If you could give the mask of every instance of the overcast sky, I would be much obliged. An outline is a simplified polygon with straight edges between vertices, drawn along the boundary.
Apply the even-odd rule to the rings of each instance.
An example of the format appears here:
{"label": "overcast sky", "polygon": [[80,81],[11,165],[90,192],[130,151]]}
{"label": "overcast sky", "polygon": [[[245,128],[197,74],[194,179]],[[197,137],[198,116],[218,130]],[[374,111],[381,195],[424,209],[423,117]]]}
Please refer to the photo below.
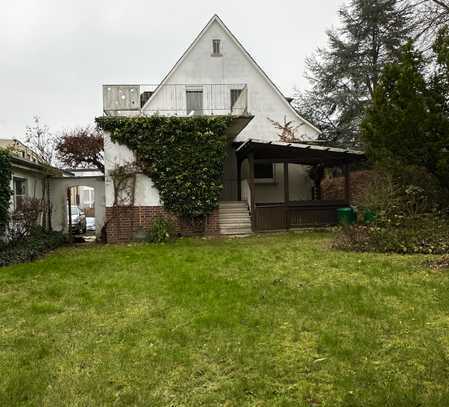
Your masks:
{"label": "overcast sky", "polygon": [[216,12],[260,65],[287,96],[292,94],[294,87],[303,88],[308,85],[304,77],[304,60],[326,42],[325,30],[337,24],[337,10],[344,0],[324,0],[316,1],[286,0],[273,2],[249,0],[197,0],[193,1],[177,0],[166,1],[142,0],[122,1],[100,0],[17,0],[2,3],[0,15],[0,138],[22,138],[27,124],[31,124],[33,115],[37,115],[55,132],[92,123],[96,115],[102,114],[101,84],[106,83],[158,83],[173,65],[212,16]]}

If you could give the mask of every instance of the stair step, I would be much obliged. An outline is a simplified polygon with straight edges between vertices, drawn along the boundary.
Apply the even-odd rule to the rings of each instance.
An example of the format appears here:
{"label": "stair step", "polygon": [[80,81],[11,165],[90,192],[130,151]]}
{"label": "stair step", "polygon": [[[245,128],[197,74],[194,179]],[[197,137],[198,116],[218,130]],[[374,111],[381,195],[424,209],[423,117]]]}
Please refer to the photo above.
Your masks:
{"label": "stair step", "polygon": [[220,233],[224,235],[245,235],[252,234],[252,228],[248,205],[246,201],[219,202],[219,219]]}
{"label": "stair step", "polygon": [[245,216],[220,216],[219,219],[220,222],[228,222],[231,220],[233,220],[237,222],[243,222],[251,220],[247,213]]}
{"label": "stair step", "polygon": [[225,225],[220,225],[220,230],[234,230],[247,229],[251,229],[251,224],[227,224]]}
{"label": "stair step", "polygon": [[229,211],[231,212],[223,211],[219,212],[219,217],[249,217],[249,213],[246,209],[246,211]]}
{"label": "stair step", "polygon": [[247,208],[248,206],[249,205],[245,202],[238,202],[234,203],[220,203],[219,206],[221,208],[232,208],[236,207],[240,208],[243,207]]}
{"label": "stair step", "polygon": [[221,234],[224,235],[250,235],[252,234],[252,230],[250,229],[240,229],[232,230],[234,229],[230,229],[228,230],[221,230]]}
{"label": "stair step", "polygon": [[220,223],[220,227],[223,228],[233,228],[246,227],[251,228],[251,223],[250,221],[242,222],[236,222],[232,220],[228,222],[226,222]]}
{"label": "stair step", "polygon": [[220,208],[219,211],[221,213],[241,212],[245,212],[248,213],[248,208],[246,207],[242,208],[236,207],[231,207],[229,208]]}

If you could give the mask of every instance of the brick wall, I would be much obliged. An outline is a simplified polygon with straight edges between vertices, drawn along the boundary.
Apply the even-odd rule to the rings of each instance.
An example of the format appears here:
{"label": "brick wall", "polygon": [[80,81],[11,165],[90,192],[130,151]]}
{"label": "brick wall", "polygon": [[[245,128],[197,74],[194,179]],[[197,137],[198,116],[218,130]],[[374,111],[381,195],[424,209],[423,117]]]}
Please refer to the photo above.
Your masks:
{"label": "brick wall", "polygon": [[[172,221],[176,226],[176,232],[184,236],[199,235],[204,234],[203,221],[193,222],[182,219],[166,211],[163,207],[157,206],[135,206],[133,207],[106,207],[106,238],[108,243],[130,242],[134,239],[136,232],[143,230],[148,231],[155,217],[161,216]],[[219,234],[219,223],[218,208],[212,214],[208,216],[207,235]]]}

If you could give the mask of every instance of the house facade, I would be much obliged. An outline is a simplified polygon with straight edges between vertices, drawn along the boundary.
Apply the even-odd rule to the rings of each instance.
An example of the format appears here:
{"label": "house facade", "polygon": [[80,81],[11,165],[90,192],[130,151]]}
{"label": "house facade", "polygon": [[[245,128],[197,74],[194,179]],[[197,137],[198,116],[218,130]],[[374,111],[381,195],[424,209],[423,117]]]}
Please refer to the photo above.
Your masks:
{"label": "house facade", "polygon": [[[357,156],[355,152],[317,147],[309,144],[318,138],[320,131],[299,115],[286,98],[216,14],[209,22],[162,81],[156,85],[103,85],[103,107],[106,115],[132,116],[157,114],[170,116],[229,115],[233,118],[233,141],[228,147],[223,180],[224,187],[219,208],[209,218],[208,230],[212,233],[249,233],[254,230],[264,229],[264,225],[258,225],[257,207],[265,208],[263,218],[275,216],[272,225],[263,220],[269,230],[289,228],[288,207],[291,202],[302,203],[306,206],[316,206],[316,187],[310,175],[311,167],[324,164],[346,163]],[[154,215],[165,213],[157,190],[150,179],[143,175],[138,175],[136,180],[134,208],[114,208],[114,189],[110,173],[115,167],[135,161],[133,153],[124,146],[113,143],[107,133],[105,139],[105,173],[106,218],[121,218],[120,222],[111,220],[108,239],[115,241],[128,240],[137,227],[147,227]],[[282,139],[281,128],[291,129],[295,139],[291,141]],[[177,220],[179,229],[186,229],[181,220]],[[334,203],[333,210],[347,202]],[[297,227],[311,220],[303,222],[299,218]]]}

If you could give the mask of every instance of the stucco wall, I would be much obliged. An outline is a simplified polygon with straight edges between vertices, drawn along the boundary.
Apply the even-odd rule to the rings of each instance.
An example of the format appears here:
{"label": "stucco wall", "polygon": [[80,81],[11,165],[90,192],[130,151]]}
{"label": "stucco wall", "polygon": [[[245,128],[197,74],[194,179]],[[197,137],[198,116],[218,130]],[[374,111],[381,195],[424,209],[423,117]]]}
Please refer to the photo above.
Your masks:
{"label": "stucco wall", "polygon": [[52,178],[50,181],[50,198],[52,206],[52,226],[54,230],[67,232],[68,226],[67,203],[67,190],[69,187],[82,186],[87,186],[95,189],[95,206],[96,234],[99,238],[105,221],[105,185],[103,177],[61,177],[59,178]]}
{"label": "stucco wall", "polygon": [[[33,171],[20,168],[13,166],[12,171],[11,184],[11,189],[13,189],[13,178],[16,177],[26,180],[26,197],[41,199],[43,192],[43,181],[44,177],[41,173]],[[11,210],[13,210],[13,195],[11,198]]]}
{"label": "stucco wall", "polygon": [[[296,164],[289,164],[288,170],[289,176],[289,201],[300,201],[312,199],[312,188],[313,184],[307,172],[308,168],[307,166]],[[272,183],[258,183],[257,179],[255,184],[256,198],[256,203],[279,203],[284,202],[284,164],[274,164],[274,179]],[[248,164],[248,160],[244,160],[242,164],[242,200],[248,200],[249,196],[248,177],[249,173]]]}
{"label": "stucco wall", "polygon": [[[283,123],[285,118],[299,124],[298,117],[294,114],[284,98],[275,91],[263,75],[254,66],[218,23],[214,22],[209,29],[168,79],[167,84],[247,84],[248,94],[248,112],[255,117],[249,124],[237,137],[234,141],[244,141],[250,138],[266,140],[279,141],[278,131],[267,118]],[[117,165],[121,165],[134,160],[132,152],[124,146],[112,143],[108,134],[105,134],[105,163],[106,175],[105,179],[106,207],[112,207],[114,199],[113,183],[108,173]],[[142,175],[138,177],[136,185],[136,206],[161,206],[160,198],[158,193],[150,179]],[[258,202],[283,202],[283,169],[280,165],[276,172],[278,183],[271,185],[257,185],[257,191]],[[290,174],[291,190],[293,194],[292,199],[308,199],[310,189],[302,169],[292,169]],[[318,134],[315,129],[304,123],[297,131],[297,137],[304,139],[311,139],[316,138]],[[164,108],[163,94],[156,95],[150,101],[147,107],[147,114],[152,114],[156,110]],[[221,39],[222,57],[212,57],[212,39]],[[235,178],[233,173],[229,178]]]}
{"label": "stucco wall", "polygon": [[[104,137],[104,146],[105,150],[104,154],[105,160],[105,201],[107,207],[112,207],[114,203],[114,192],[113,181],[109,173],[118,166],[133,162],[134,160],[134,153],[125,146],[114,143],[111,141],[109,132],[105,132]],[[161,205],[159,194],[150,178],[143,175],[137,175],[136,179],[135,198],[135,206],[150,206],[152,207]]]}
{"label": "stucco wall", "polygon": [[[248,94],[248,112],[255,116],[248,126],[237,136],[236,141],[244,141],[251,137],[264,140],[278,140],[278,132],[267,118],[283,123],[284,119],[300,124],[297,117],[288,106],[286,101],[281,98],[273,89],[266,79],[252,64],[218,23],[214,22],[209,29],[168,79],[167,84],[247,84]],[[305,124],[297,130],[297,138],[308,139],[315,139],[319,134],[310,126]],[[147,106],[149,111],[160,109],[164,104],[157,93]],[[211,56],[213,39],[221,39],[222,57]]]}

